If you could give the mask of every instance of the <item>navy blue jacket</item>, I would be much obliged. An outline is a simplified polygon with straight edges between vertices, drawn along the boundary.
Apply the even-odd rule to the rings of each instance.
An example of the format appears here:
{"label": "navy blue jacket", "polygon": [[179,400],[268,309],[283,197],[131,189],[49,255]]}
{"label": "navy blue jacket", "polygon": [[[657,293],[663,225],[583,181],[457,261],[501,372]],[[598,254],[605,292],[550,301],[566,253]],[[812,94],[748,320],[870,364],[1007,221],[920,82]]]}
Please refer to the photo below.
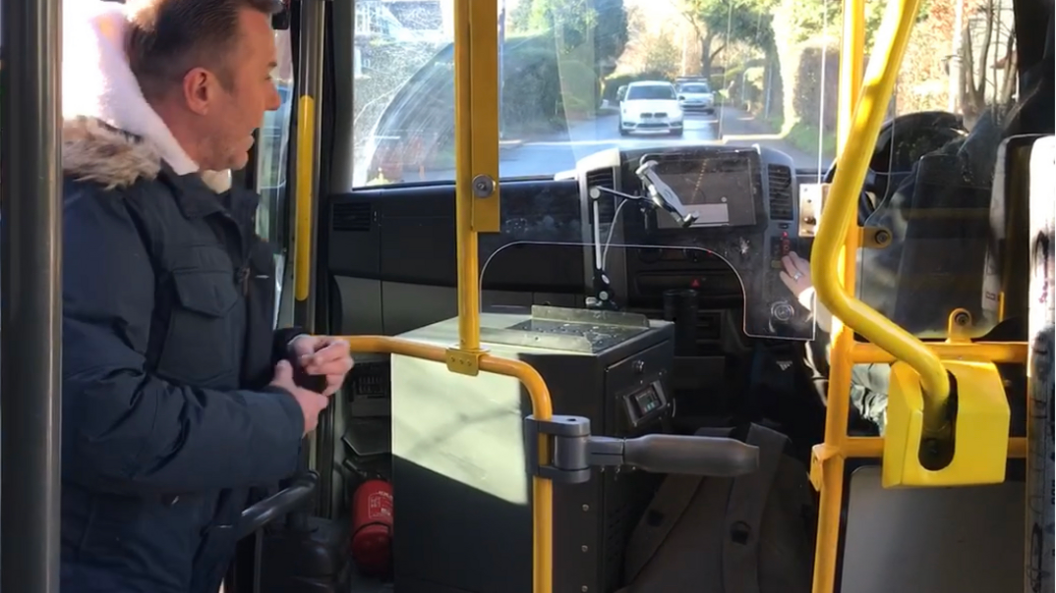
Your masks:
{"label": "navy blue jacket", "polygon": [[296,472],[304,421],[301,409],[289,393],[269,386],[275,360],[293,333],[272,331],[275,285],[273,252],[253,233],[258,196],[237,190],[217,195],[196,175],[178,176],[165,166],[149,143],[83,117],[64,123],[64,235],[62,593],[216,593],[234,551],[238,520],[253,487],[268,487]]}

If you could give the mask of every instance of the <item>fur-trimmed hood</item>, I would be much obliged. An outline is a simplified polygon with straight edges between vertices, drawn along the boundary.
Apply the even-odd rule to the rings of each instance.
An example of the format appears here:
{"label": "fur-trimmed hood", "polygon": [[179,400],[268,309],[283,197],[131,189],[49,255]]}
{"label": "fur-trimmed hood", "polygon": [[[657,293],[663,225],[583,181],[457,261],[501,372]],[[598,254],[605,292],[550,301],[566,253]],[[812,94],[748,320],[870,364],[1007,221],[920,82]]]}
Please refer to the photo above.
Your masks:
{"label": "fur-trimmed hood", "polygon": [[[148,140],[116,128],[96,118],[82,116],[64,120],[62,132],[62,161],[64,173],[77,180],[99,183],[108,189],[123,188],[130,186],[140,179],[152,180],[159,174],[163,159],[157,147]],[[230,173],[225,171],[199,171],[200,175],[207,186],[217,193],[227,191],[231,184]]]}
{"label": "fur-trimmed hood", "polygon": [[125,5],[107,2],[79,0],[63,0],[63,44],[66,49],[62,66],[63,88],[63,114],[62,147],[64,172],[73,178],[92,181],[110,188],[127,187],[139,179],[153,179],[161,169],[163,160],[178,176],[199,172],[208,186],[219,193],[230,188],[230,172],[203,171],[184,151],[163,121],[146,101],[129,67],[125,46],[128,18]]}

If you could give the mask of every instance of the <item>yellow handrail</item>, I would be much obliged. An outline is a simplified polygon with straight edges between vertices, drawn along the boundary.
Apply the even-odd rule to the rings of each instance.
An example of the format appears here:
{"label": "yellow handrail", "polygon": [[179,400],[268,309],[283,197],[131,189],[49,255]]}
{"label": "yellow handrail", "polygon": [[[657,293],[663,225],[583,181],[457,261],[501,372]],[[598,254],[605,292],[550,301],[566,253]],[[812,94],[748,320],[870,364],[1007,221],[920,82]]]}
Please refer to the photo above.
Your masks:
{"label": "yellow handrail", "polygon": [[301,302],[307,301],[310,292],[313,212],[314,153],[315,145],[315,99],[308,95],[301,95],[298,105],[297,154],[295,177],[295,208],[294,267],[294,290],[295,300]]}
{"label": "yellow handrail", "polygon": [[[530,398],[533,416],[541,421],[552,419],[552,404],[547,386],[537,371],[525,362],[489,356],[480,345],[479,256],[478,233],[500,231],[499,172],[499,122],[498,5],[494,1],[454,0],[454,34],[456,182],[456,225],[459,322],[459,345],[446,350],[412,342],[380,337],[347,338],[356,351],[396,353],[446,363],[450,371],[471,375],[482,371],[516,378],[523,384]],[[549,593],[552,589],[552,481],[538,476],[532,476],[533,552],[533,593]],[[546,463],[550,458],[545,435],[540,435],[537,445],[539,462]]]}
{"label": "yellow handrail", "polygon": [[477,359],[480,355],[478,232],[495,232],[499,230],[498,198],[499,136],[497,3],[468,0],[456,0],[454,8],[455,139],[456,153],[456,230],[460,345],[448,352],[447,364],[452,371],[474,375],[478,370]]}
{"label": "yellow handrail", "polygon": [[837,269],[839,254],[847,233],[854,226],[857,200],[895,84],[920,0],[906,0],[890,3],[878,37],[890,43],[876,45],[884,52],[870,61],[866,78],[848,136],[852,143],[838,155],[837,168],[827,203],[824,207],[813,249],[821,257],[812,257],[811,268],[817,297],[836,317],[872,342],[910,365],[920,374],[923,389],[931,404],[924,411],[933,415],[932,426],[938,423],[940,407],[933,404],[943,402],[949,396],[950,382],[940,358],[922,342],[868,306],[842,290]]}
{"label": "yellow handrail", "polygon": [[837,141],[836,152],[837,156],[843,154],[852,124],[853,110],[858,101],[861,89],[864,54],[866,42],[865,35],[865,0],[846,0],[844,7],[838,93],[837,130]]}
{"label": "yellow handrail", "polygon": [[[533,593],[549,593],[552,589],[552,528],[553,522],[552,499],[552,481],[534,475],[532,479],[533,555]],[[550,394],[544,380],[532,366],[523,362],[483,354],[479,358],[479,369],[484,372],[516,378],[524,385],[531,403],[533,417],[546,421],[552,418],[552,406]],[[367,353],[385,353],[401,355],[443,363],[448,359],[449,352],[441,347],[384,336],[344,336],[352,352]],[[541,435],[539,439],[539,459],[542,464],[549,463],[549,450],[545,437]]]}

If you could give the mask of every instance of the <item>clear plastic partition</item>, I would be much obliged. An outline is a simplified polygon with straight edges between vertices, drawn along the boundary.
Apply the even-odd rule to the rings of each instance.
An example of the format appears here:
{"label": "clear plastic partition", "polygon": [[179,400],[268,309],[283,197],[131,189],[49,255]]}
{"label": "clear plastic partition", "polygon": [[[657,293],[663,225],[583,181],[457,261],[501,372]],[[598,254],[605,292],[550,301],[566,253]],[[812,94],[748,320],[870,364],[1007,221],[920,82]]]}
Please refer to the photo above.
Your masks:
{"label": "clear plastic partition", "polygon": [[900,183],[866,220],[863,246],[858,257],[857,290],[860,299],[911,333],[923,339],[945,339],[953,331],[964,337],[977,338],[986,335],[1020,303],[1007,303],[1006,277],[1009,267],[1005,228],[1010,219],[1003,192],[994,192],[993,166],[976,172],[956,149],[946,153],[933,153],[921,158],[911,174]]}
{"label": "clear plastic partition", "polygon": [[740,311],[745,335],[771,339],[813,340],[815,333],[812,294],[796,295],[786,282],[792,279],[788,272],[782,281],[783,256],[793,248],[790,237],[776,245],[764,241],[765,228],[670,229],[658,226],[655,219],[674,215],[644,199],[633,196],[576,200],[575,194],[522,197],[512,193],[503,197],[502,233],[480,235],[481,303],[485,311],[542,305],[599,311],[599,320],[606,311],[630,312],[674,321],[681,340],[707,339],[700,332],[722,333],[723,311]]}

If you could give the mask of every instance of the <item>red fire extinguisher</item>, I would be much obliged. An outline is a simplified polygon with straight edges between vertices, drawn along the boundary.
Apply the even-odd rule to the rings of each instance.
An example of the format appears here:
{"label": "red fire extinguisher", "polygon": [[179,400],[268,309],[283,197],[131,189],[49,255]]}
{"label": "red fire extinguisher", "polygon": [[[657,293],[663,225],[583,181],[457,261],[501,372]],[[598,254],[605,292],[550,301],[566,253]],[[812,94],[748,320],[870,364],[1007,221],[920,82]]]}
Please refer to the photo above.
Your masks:
{"label": "red fire extinguisher", "polygon": [[391,551],[393,527],[393,499],[391,483],[380,479],[370,479],[361,484],[356,490],[353,496],[353,503],[351,553],[360,571],[368,575],[381,575],[389,573],[391,569],[392,555]]}

